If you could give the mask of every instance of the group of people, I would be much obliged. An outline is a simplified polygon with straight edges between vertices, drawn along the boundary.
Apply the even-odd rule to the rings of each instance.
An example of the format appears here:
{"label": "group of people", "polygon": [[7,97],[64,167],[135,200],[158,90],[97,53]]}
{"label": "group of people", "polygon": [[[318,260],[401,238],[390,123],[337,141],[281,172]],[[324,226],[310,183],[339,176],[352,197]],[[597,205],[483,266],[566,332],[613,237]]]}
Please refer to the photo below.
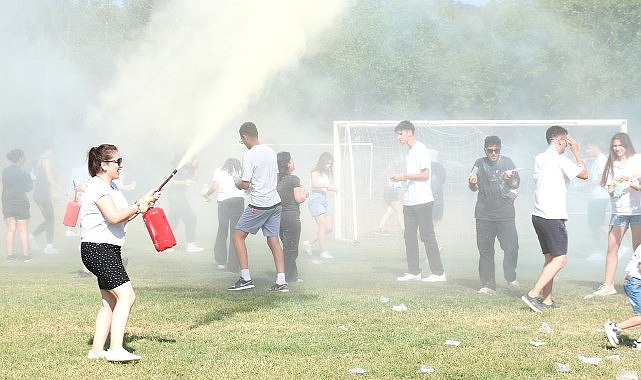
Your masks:
{"label": "group of people", "polygon": [[[288,282],[300,282],[296,261],[301,234],[300,205],[307,200],[318,227],[317,236],[304,245],[307,249],[317,241],[324,257],[330,257],[323,240],[332,227],[326,191],[336,190],[331,181],[332,156],[324,152],[311,174],[311,192],[302,186],[300,178],[293,174],[295,164],[290,152],[277,152],[260,142],[256,124],[246,121],[239,129],[240,141],[248,149],[241,161],[230,157],[215,173],[212,184],[201,194],[206,197],[217,191],[219,225],[215,248],[215,259],[219,266],[240,272],[240,278],[226,289],[236,291],[254,288],[249,266],[246,242],[247,236],[262,230],[274,260],[277,278],[269,291],[289,292]],[[84,197],[80,210],[82,264],[97,278],[102,302],[96,317],[94,336],[87,358],[120,362],[137,360],[141,357],[124,349],[124,332],[136,296],[121,257],[127,223],[146,210],[162,196],[157,189],[151,189],[133,204],[129,204],[117,183],[125,163],[115,145],[105,144],[90,149],[87,156],[87,169],[90,176],[84,187]],[[567,219],[566,194],[569,183],[573,178],[588,179],[588,169],[582,159],[578,143],[569,137],[566,128],[552,125],[546,132],[547,150],[536,157],[534,168],[535,193],[532,221],[544,258],[541,272],[532,288],[520,298],[535,312],[558,307],[553,298],[553,280],[567,262],[568,237],[565,223]],[[478,194],[475,212],[481,294],[493,294],[496,290],[494,259],[494,243],[497,238],[504,252],[503,271],[508,287],[514,290],[520,289],[516,274],[518,247],[514,205],[520,183],[518,170],[510,158],[501,155],[501,139],[497,136],[487,136],[484,142],[485,157],[476,160],[468,177],[468,188]],[[407,146],[404,167],[389,175],[391,183],[402,183],[404,240],[408,270],[397,281],[447,282],[434,229],[433,212],[434,197],[430,185],[432,174],[430,151],[416,138],[414,125],[405,119],[394,128],[399,142]],[[607,189],[613,207],[608,236],[605,283],[593,294],[605,296],[617,293],[613,286],[618,248],[627,229],[631,227],[635,252],[627,266],[624,287],[636,314],[641,313],[641,251],[637,234],[641,231],[641,162],[626,133],[618,133],[612,139],[609,153],[599,184]],[[26,225],[29,215],[28,201],[25,194],[32,189],[33,181],[23,167],[24,153],[17,149],[6,155],[13,164],[3,171],[3,211],[8,228],[7,239],[8,257],[13,255],[12,241],[16,232],[23,246],[23,258],[29,259]],[[635,316],[618,324],[608,321],[604,326],[609,342],[616,347],[619,331],[641,324],[641,317]],[[419,238],[425,246],[430,274],[423,276],[419,260]],[[576,162],[562,155],[569,146]],[[243,205],[248,191],[249,205]],[[232,240],[227,248],[227,236]]]}
{"label": "group of people", "polygon": [[[42,153],[31,170],[25,169],[25,152],[21,149],[13,149],[6,156],[10,163],[2,172],[2,206],[3,214],[7,227],[6,243],[7,261],[17,261],[17,256],[14,251],[16,233],[21,246],[21,259],[25,262],[32,262],[31,249],[39,249],[37,237],[44,233],[46,242],[42,253],[49,254],[58,254],[58,250],[53,246],[54,232],[54,210],[52,200],[52,188],[64,194],[65,190],[58,184],[54,177],[51,165],[54,150],[47,144]],[[28,230],[28,223],[31,217],[31,209],[28,194],[33,190],[33,198],[43,216],[43,220],[30,234]]]}

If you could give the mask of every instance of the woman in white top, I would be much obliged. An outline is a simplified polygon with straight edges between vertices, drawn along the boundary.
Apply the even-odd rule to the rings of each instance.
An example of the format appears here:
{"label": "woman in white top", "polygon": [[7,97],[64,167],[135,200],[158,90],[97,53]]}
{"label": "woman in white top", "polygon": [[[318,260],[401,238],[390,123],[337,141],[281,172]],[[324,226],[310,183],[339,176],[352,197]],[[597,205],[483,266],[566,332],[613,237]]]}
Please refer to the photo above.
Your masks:
{"label": "woman in white top", "polygon": [[311,172],[311,192],[308,202],[309,209],[317,224],[318,229],[315,237],[310,240],[305,240],[303,244],[307,253],[312,256],[313,246],[317,241],[321,249],[320,258],[330,259],[334,257],[326,250],[325,237],[333,230],[333,221],[327,197],[327,191],[336,191],[335,187],[332,183],[333,156],[329,153],[325,152],[321,154],[315,167]]}
{"label": "woman in white top", "polygon": [[240,269],[236,255],[236,252],[231,237],[229,240],[229,250],[227,247],[227,239],[233,235],[237,221],[244,210],[245,190],[238,189],[235,185],[235,179],[240,177],[242,166],[239,160],[235,158],[228,158],[222,166],[216,169],[211,183],[208,188],[204,190],[202,194],[208,202],[211,194],[217,191],[218,217],[218,226],[214,249],[214,257],[219,269],[224,269],[230,272],[238,272]]}
{"label": "woman in white top", "polygon": [[630,228],[632,236],[632,243],[634,251],[641,243],[641,195],[639,183],[639,176],[641,176],[641,156],[636,153],[629,136],[625,133],[617,133],[612,137],[610,146],[608,159],[601,180],[601,185],[605,187],[610,195],[612,213],[609,225],[608,246],[606,257],[605,278],[604,282],[592,295],[599,296],[615,295],[617,292],[613,285],[618,261],[618,253],[621,243],[626,231]]}
{"label": "woman in white top", "polygon": [[[151,190],[138,201],[130,206],[114,180],[118,178],[123,167],[123,160],[114,145],[104,144],[97,147],[92,147],[88,153],[88,170],[91,177],[87,183],[80,211],[81,237],[81,254],[82,262],[89,271],[96,276],[102,298],[102,305],[97,314],[92,347],[88,354],[88,358],[93,359],[103,358],[109,361],[121,362],[141,359],[138,355],[129,352],[123,348],[124,333],[131,309],[135,300],[135,294],[132,285],[122,262],[121,249],[124,241],[127,222],[149,209],[149,202],[157,200],[160,194]],[[103,349],[108,336],[111,343],[108,350]]]}

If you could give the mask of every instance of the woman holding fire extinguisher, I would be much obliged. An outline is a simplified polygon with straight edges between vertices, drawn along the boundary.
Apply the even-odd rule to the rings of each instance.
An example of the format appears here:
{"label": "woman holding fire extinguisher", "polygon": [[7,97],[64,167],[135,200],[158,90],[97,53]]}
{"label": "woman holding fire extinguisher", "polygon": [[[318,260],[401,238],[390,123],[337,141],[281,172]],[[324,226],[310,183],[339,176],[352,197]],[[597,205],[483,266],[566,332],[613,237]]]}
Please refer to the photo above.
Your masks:
{"label": "woman holding fire extinguisher", "polygon": [[[135,299],[134,290],[122,262],[121,248],[124,243],[126,223],[149,209],[149,203],[155,202],[161,194],[154,188],[131,206],[114,181],[118,179],[123,166],[123,160],[115,145],[105,144],[96,147],[92,147],[88,153],[88,170],[91,177],[86,186],[84,199],[80,211],[81,235],[81,256],[83,263],[97,278],[102,300],[102,304],[97,315],[92,347],[87,356],[91,359],[103,358],[108,361],[121,362],[139,360],[140,356],[127,351],[123,346],[125,328]],[[105,350],[104,346],[108,336],[110,340],[109,350]]]}

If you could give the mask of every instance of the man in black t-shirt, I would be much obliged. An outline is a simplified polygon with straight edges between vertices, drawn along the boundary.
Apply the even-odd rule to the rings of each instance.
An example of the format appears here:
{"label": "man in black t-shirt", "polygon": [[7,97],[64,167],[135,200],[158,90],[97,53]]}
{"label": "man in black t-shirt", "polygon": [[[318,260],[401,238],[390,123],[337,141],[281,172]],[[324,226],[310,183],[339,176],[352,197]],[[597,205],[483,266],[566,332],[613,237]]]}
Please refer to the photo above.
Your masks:
{"label": "man in black t-shirt", "polygon": [[477,244],[479,252],[479,275],[481,283],[480,294],[494,294],[496,290],[494,251],[495,242],[497,238],[504,253],[503,266],[504,277],[508,284],[508,288],[513,291],[519,290],[519,285],[516,279],[516,270],[518,258],[518,237],[515,222],[515,214],[514,201],[518,194],[518,188],[520,184],[520,178],[513,162],[510,158],[500,155],[501,141],[498,136],[489,136],[485,138],[484,145],[486,157],[479,158],[475,163],[468,177],[468,185],[471,190],[478,193],[475,209]]}

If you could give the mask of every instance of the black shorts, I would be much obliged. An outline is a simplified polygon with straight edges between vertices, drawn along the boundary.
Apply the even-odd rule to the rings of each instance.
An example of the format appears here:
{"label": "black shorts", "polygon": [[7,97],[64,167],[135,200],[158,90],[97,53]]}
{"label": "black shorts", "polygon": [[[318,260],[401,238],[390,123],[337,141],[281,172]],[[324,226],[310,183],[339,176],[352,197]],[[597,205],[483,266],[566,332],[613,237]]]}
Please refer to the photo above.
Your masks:
{"label": "black shorts", "polygon": [[7,201],[3,201],[2,208],[3,215],[5,219],[12,218],[19,220],[26,220],[30,218],[30,205],[28,200],[25,201],[21,200],[11,200]]}
{"label": "black shorts", "polygon": [[567,231],[564,219],[547,219],[532,215],[532,222],[540,244],[541,248],[543,254],[549,254],[553,256],[567,255],[568,241]]}
{"label": "black shorts", "polygon": [[121,285],[130,281],[122,262],[121,253],[121,247],[113,244],[101,243],[81,242],[81,254],[82,262],[89,271],[97,277],[99,288],[105,290],[111,290]]}

